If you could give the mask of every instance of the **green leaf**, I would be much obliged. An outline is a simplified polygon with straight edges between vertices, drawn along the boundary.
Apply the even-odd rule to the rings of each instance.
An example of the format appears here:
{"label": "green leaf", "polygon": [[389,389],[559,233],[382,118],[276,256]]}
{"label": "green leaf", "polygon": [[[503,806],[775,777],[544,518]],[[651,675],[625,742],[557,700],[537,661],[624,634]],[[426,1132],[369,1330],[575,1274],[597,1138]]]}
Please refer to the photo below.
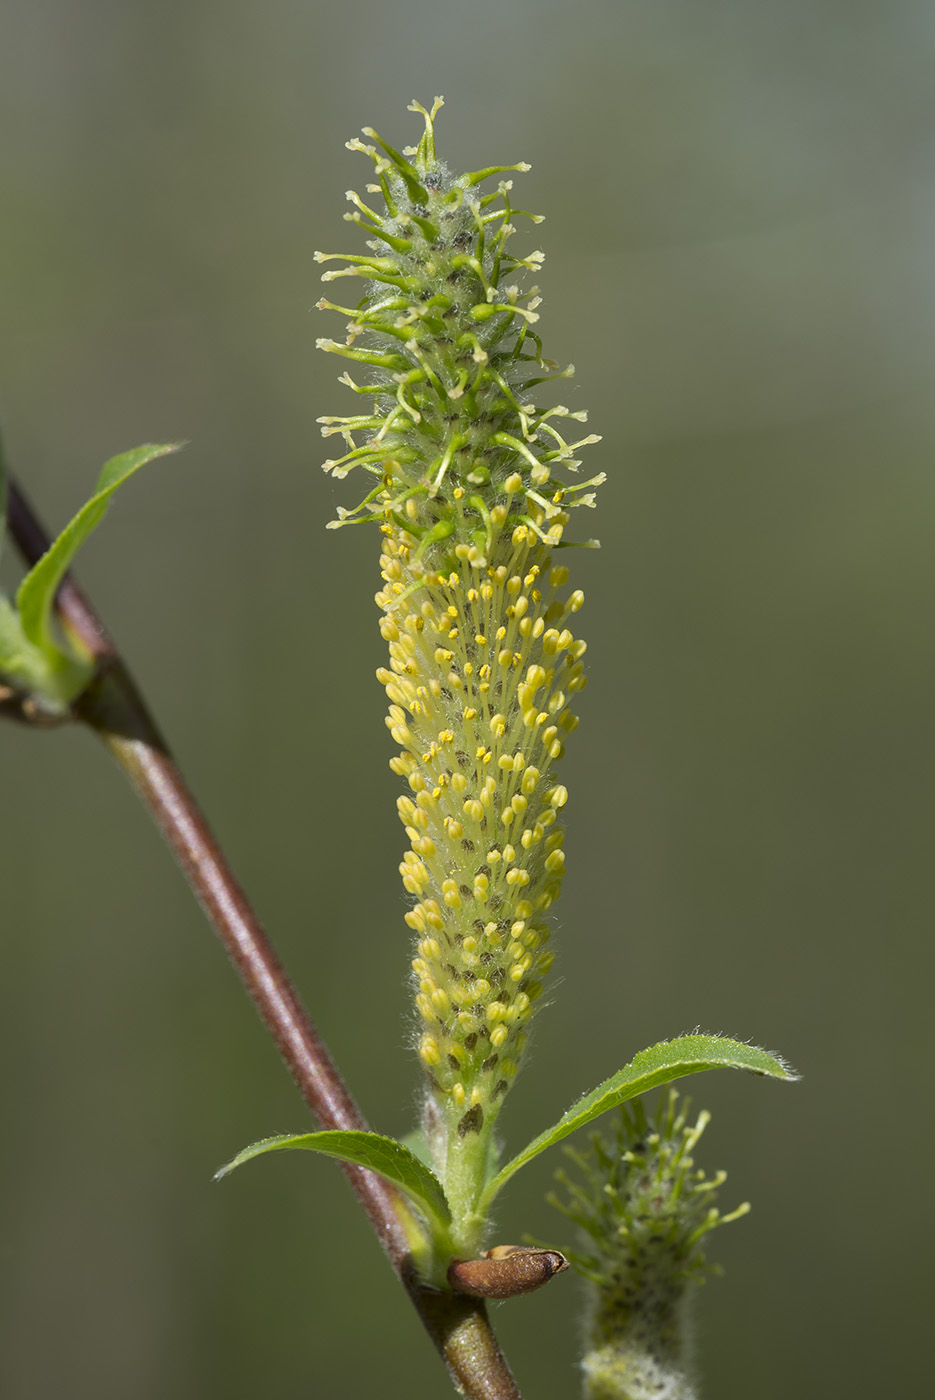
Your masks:
{"label": "green leaf", "polygon": [[401,1189],[435,1222],[444,1229],[450,1224],[451,1214],[442,1186],[433,1172],[408,1149],[395,1139],[370,1132],[332,1130],[293,1136],[289,1135],[267,1138],[247,1147],[216,1173],[215,1180],[220,1179],[248,1160],[271,1151],[294,1149],[312,1150],[375,1171]]}
{"label": "green leaf", "polygon": [[20,689],[27,691],[43,690],[49,681],[49,668],[45,656],[26,639],[17,610],[6,597],[0,595],[0,677]]}
{"label": "green leaf", "polygon": [[53,633],[51,621],[56,590],[80,546],[102,520],[115,490],[145,463],[177,450],[181,444],[146,445],[131,450],[109,460],[102,469],[94,494],[69,523],[23,581],[16,597],[24,634],[27,639],[56,664],[67,661]]}
{"label": "green leaf", "polygon": [[510,1177],[540,1153],[603,1113],[657,1086],[686,1075],[720,1067],[743,1069],[758,1075],[790,1080],[798,1079],[797,1074],[780,1059],[761,1049],[734,1040],[702,1034],[694,1034],[655,1045],[642,1051],[626,1066],[575,1103],[555,1124],[530,1142],[526,1148],[503,1167],[485,1189],[478,1207],[479,1213],[486,1214],[495,1196]]}

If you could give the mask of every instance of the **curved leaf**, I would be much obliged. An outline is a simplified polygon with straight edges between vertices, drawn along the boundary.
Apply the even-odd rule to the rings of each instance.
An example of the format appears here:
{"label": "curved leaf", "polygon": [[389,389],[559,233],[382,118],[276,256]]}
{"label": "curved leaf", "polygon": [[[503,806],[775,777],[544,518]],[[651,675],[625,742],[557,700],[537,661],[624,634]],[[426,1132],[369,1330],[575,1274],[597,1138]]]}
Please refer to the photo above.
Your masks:
{"label": "curved leaf", "polygon": [[40,691],[50,683],[49,666],[46,658],[42,652],[28,641],[23,631],[19,614],[7,598],[0,594],[0,678],[26,690]]}
{"label": "curved leaf", "polygon": [[478,1207],[480,1213],[485,1214],[497,1193],[512,1175],[540,1153],[603,1113],[659,1085],[689,1074],[720,1067],[743,1069],[758,1075],[790,1080],[798,1079],[798,1075],[778,1057],[742,1042],[708,1035],[694,1034],[658,1044],[642,1051],[626,1066],[579,1100],[551,1127],[532,1140],[525,1149],[504,1166],[485,1189]]}
{"label": "curved leaf", "polygon": [[93,495],[73,518],[22,582],[16,598],[25,637],[50,658],[60,658],[62,654],[51,627],[51,618],[56,590],[80,546],[102,520],[108,509],[111,497],[118,486],[147,462],[177,450],[181,444],[147,444],[110,459],[102,469]]}
{"label": "curved leaf", "polygon": [[413,1200],[417,1206],[444,1229],[450,1224],[451,1214],[442,1186],[433,1172],[408,1149],[395,1139],[370,1132],[330,1130],[295,1136],[287,1135],[270,1137],[247,1147],[216,1173],[215,1180],[220,1179],[248,1160],[271,1151],[295,1149],[311,1150],[375,1171],[394,1184]]}

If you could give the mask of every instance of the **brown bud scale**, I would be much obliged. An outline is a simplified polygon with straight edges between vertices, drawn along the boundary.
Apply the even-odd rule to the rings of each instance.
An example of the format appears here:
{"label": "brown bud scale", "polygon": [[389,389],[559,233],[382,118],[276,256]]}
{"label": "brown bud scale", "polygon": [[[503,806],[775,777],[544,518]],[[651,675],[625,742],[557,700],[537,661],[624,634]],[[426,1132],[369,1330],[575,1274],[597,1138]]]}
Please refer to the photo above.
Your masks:
{"label": "brown bud scale", "polygon": [[453,1261],[449,1267],[447,1277],[453,1291],[475,1297],[502,1299],[518,1296],[534,1291],[544,1285],[556,1274],[568,1269],[568,1261],[559,1251],[503,1245],[487,1251],[478,1259]]}

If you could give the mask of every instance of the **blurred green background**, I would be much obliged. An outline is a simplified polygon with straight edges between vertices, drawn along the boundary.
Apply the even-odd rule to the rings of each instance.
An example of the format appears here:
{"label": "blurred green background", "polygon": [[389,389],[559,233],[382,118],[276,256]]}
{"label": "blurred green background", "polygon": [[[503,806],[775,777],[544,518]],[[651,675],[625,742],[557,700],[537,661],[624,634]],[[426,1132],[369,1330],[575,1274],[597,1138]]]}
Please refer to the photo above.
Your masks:
{"label": "blurred green background", "polygon": [[[715,1112],[699,1160],[730,1169],[723,1205],[751,1198],[754,1214],[712,1241],[727,1275],[702,1291],[696,1328],[707,1394],[720,1400],[920,1394],[929,1357],[932,1206],[927,1066],[931,1044],[935,481],[935,7],[923,0],[607,0],[333,5],[277,0],[6,0],[0,20],[0,406],[11,458],[49,524],[64,523],[111,454],[146,440],[189,439],[189,447],[128,485],[79,569],[159,715],[191,780],[372,1123],[397,1134],[412,1125],[418,1073],[408,1046],[407,933],[396,866],[403,848],[378,667],[376,534],[322,528],[360,489],[323,477],[316,416],[353,410],[313,340],[341,323],[309,311],[321,293],[312,251],[354,247],[342,195],[369,177],[343,141],[371,122],[396,145],[418,135],[407,101],[445,93],[439,147],[457,169],[528,158],[517,202],[549,217],[525,242],[545,249],[545,353],[577,364],[579,388],[562,389],[605,436],[588,461],[609,476],[592,529],[604,549],[575,557],[592,679],[562,777],[570,789],[567,889],[558,911],[559,982],[502,1128],[512,1150],[644,1044],[702,1025],[783,1051],[807,1076],[795,1090],[732,1075],[697,1077],[685,1089]],[[303,1106],[174,867],[120,776],[85,732],[30,733],[0,728],[2,866],[0,1388],[7,1400],[442,1396],[448,1383],[334,1165],[298,1155],[264,1162],[215,1187],[212,1171],[248,1140],[309,1125]],[[574,1283],[562,1278],[542,1294],[499,1307],[495,1319],[529,1399],[575,1395]],[[498,1239],[568,1236],[542,1199],[559,1154],[524,1172],[504,1198]]]}

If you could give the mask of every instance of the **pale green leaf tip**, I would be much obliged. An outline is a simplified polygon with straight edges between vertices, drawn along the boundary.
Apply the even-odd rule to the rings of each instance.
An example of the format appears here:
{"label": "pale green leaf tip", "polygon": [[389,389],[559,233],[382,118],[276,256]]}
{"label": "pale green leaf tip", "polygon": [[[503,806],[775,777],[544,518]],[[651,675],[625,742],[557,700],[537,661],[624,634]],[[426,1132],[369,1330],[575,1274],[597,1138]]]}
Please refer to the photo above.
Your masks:
{"label": "pale green leaf tip", "polygon": [[217,1181],[230,1174],[239,1166],[256,1156],[261,1155],[266,1151],[273,1149],[283,1143],[291,1140],[290,1135],[274,1135],[251,1144],[244,1148],[231,1159],[220,1167],[213,1175],[212,1180]]}
{"label": "pale green leaf tip", "polygon": [[212,1180],[216,1182],[231,1174],[237,1166],[241,1164],[242,1153],[224,1164],[213,1174]]}

